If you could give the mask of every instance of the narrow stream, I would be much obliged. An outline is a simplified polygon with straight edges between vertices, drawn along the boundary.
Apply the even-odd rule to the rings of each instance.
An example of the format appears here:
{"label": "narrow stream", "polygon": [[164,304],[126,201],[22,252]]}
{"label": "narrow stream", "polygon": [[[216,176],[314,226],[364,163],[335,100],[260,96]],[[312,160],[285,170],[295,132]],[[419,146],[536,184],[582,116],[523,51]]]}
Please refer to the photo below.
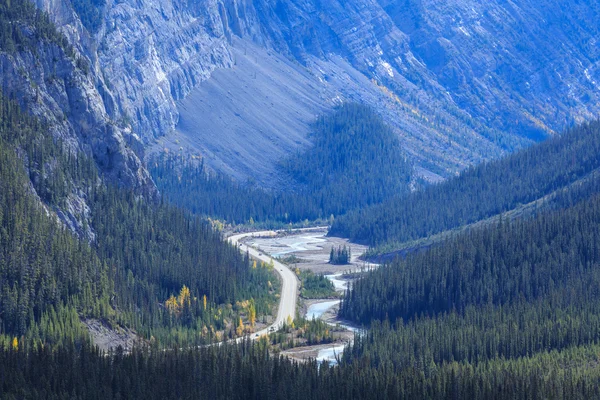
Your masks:
{"label": "narrow stream", "polygon": [[325,275],[325,277],[331,281],[334,285],[336,291],[344,293],[348,288],[348,280],[338,279],[342,276],[342,272],[337,274],[329,275]]}
{"label": "narrow stream", "polygon": [[320,362],[327,361],[331,364],[337,364],[336,356],[340,357],[343,352],[345,345],[335,345],[331,348],[324,349],[320,350],[316,359],[316,360]]}
{"label": "narrow stream", "polygon": [[340,303],[340,300],[332,300],[330,301],[326,301],[315,303],[308,307],[307,313],[306,313],[305,317],[309,320],[321,318],[324,313],[331,308]]}

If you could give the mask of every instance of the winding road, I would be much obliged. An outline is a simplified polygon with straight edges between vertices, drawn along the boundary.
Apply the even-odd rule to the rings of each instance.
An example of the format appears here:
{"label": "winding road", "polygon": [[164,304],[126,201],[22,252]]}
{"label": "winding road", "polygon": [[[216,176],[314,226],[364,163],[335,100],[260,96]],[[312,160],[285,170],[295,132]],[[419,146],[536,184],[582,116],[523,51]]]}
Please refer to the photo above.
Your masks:
{"label": "winding road", "polygon": [[[242,243],[241,240],[248,237],[258,237],[273,236],[277,235],[278,231],[261,231],[239,234],[227,238],[229,242],[237,246],[242,252],[248,252],[252,258],[268,263],[272,261],[274,265],[274,270],[280,275],[282,282],[280,301],[276,318],[274,323],[263,329],[252,334],[251,338],[254,340],[273,331],[280,329],[289,317],[293,320],[295,317],[299,282],[296,274],[285,265],[262,251],[257,250]],[[298,232],[314,230],[321,230],[325,227],[315,227],[293,230],[293,232]],[[242,338],[237,338],[236,343],[244,339]]]}

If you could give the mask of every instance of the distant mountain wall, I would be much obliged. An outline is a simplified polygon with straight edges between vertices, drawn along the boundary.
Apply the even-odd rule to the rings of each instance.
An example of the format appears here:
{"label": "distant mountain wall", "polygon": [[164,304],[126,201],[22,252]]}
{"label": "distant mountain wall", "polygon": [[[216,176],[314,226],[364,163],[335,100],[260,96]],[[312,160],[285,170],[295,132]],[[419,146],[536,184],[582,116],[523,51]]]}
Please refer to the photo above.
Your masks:
{"label": "distant mountain wall", "polygon": [[[219,69],[232,82],[241,80],[236,58],[246,47],[257,46],[266,53],[256,57],[257,70],[249,73],[271,75],[269,68],[279,57],[290,61],[298,74],[305,76],[309,101],[288,116],[285,112],[296,97],[295,92],[273,104],[274,111],[260,116],[267,123],[251,135],[251,142],[282,141],[284,154],[304,144],[310,117],[348,99],[373,105],[395,129],[424,179],[434,180],[450,176],[469,165],[493,158],[598,115],[600,108],[599,32],[597,22],[600,12],[596,2],[519,0],[515,2],[462,0],[442,2],[426,0],[325,0],[196,0],[123,0],[36,0],[38,6],[48,11],[60,27],[90,59],[109,116],[131,126],[147,146],[162,147],[214,156],[213,167],[243,178],[240,168],[256,165],[255,155],[231,154],[224,157],[217,155],[253,127],[248,117],[236,125],[229,123],[233,116],[265,111],[264,105],[248,104],[247,97],[223,90],[209,91],[200,89]],[[232,112],[221,121],[182,121],[181,104],[193,93],[198,93],[188,113],[210,113],[209,104],[230,101]],[[281,151],[266,150],[261,180],[269,180]],[[203,135],[221,134],[226,139],[216,147],[203,146]],[[261,92],[289,84],[277,77],[271,82],[261,83]],[[179,125],[188,126],[182,131],[184,147],[173,134]],[[276,122],[289,117],[289,133],[283,132]]]}

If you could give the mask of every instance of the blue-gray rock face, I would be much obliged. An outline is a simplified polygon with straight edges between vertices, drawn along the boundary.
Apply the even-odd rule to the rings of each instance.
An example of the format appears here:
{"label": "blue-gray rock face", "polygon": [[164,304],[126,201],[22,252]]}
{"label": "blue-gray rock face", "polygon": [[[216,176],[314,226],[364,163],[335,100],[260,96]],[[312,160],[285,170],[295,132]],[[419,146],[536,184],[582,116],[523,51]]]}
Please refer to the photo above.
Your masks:
{"label": "blue-gray rock face", "polygon": [[[261,184],[273,179],[277,159],[305,143],[311,117],[342,101],[353,100],[373,105],[395,129],[422,176],[434,180],[455,173],[467,165],[498,156],[580,121],[596,117],[600,109],[599,30],[600,7],[594,2],[531,0],[506,1],[452,0],[443,2],[430,0],[277,0],[108,0],[101,9],[102,21],[96,32],[88,33],[67,0],[36,0],[39,6],[49,11],[59,26],[93,62],[96,84],[109,117],[132,124],[132,129],[152,151],[166,148],[201,154],[213,166],[243,179],[253,175]],[[297,71],[286,76],[271,68],[284,60]],[[212,118],[217,104],[228,104],[220,118]],[[280,91],[280,87],[298,85],[298,78],[305,90]],[[263,147],[254,152],[233,149],[233,143],[247,149],[248,145]],[[269,102],[248,100],[272,92]],[[253,85],[250,79],[260,80],[262,86]],[[251,116],[260,115],[259,125]],[[249,55],[248,48],[260,49]]]}

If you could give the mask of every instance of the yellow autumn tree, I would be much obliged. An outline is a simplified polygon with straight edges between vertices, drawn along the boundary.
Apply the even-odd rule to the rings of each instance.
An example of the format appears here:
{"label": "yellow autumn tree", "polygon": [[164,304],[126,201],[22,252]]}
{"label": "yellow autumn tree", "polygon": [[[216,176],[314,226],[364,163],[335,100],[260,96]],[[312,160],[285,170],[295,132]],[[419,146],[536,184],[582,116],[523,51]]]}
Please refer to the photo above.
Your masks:
{"label": "yellow autumn tree", "polygon": [[255,259],[253,262],[252,268],[255,269],[257,268],[257,263]]}
{"label": "yellow autumn tree", "polygon": [[203,307],[205,311],[207,307],[207,297],[205,294],[203,297]]}
{"label": "yellow autumn tree", "polygon": [[18,351],[19,345],[17,337],[14,337],[12,341],[12,348],[14,351]]}
{"label": "yellow autumn tree", "polygon": [[[165,306],[169,312],[174,313],[180,313],[185,306],[191,307],[191,295],[190,291],[188,287],[184,285],[181,290],[178,297],[171,295],[169,299],[165,301]],[[204,300],[205,309],[206,307],[206,297]]]}
{"label": "yellow autumn tree", "polygon": [[256,318],[256,311],[254,303],[254,301],[251,301],[251,302],[248,309],[249,321],[251,326],[253,327],[255,326]]}
{"label": "yellow autumn tree", "polygon": [[237,336],[241,336],[243,334],[244,330],[244,326],[241,316],[239,319],[238,327],[237,325],[236,332]]}
{"label": "yellow autumn tree", "polygon": [[179,308],[178,302],[176,298],[172,295],[171,296],[165,303],[165,305],[168,311],[172,313],[178,312]]}
{"label": "yellow autumn tree", "polygon": [[188,287],[184,285],[181,290],[179,295],[178,302],[180,307],[182,307],[187,304],[189,306],[191,303],[190,291]]}

